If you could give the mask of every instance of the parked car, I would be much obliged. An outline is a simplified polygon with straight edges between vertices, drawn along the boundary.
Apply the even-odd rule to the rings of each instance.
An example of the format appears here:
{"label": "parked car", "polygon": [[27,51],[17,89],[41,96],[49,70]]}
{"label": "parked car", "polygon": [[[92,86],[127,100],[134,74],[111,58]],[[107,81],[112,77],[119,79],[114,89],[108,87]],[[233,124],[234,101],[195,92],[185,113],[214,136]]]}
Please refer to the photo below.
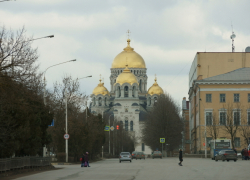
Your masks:
{"label": "parked car", "polygon": [[137,152],[135,156],[137,157],[135,157],[136,161],[138,159],[144,159],[145,161],[145,154],[142,152]]}
{"label": "parked car", "polygon": [[119,157],[119,161],[121,164],[121,161],[130,161],[131,163],[132,158],[131,154],[128,152],[121,152]]}
{"label": "parked car", "polygon": [[132,153],[132,159],[136,159],[136,153],[138,152],[134,151]]}
{"label": "parked car", "polygon": [[236,162],[238,158],[237,159],[237,154],[232,150],[221,150],[215,157],[215,161],[217,162],[219,160],[225,161],[225,160],[229,161],[230,160],[234,160]]}
{"label": "parked car", "polygon": [[161,158],[162,160],[162,155],[161,151],[155,151],[152,153],[152,157],[153,159],[156,158]]}

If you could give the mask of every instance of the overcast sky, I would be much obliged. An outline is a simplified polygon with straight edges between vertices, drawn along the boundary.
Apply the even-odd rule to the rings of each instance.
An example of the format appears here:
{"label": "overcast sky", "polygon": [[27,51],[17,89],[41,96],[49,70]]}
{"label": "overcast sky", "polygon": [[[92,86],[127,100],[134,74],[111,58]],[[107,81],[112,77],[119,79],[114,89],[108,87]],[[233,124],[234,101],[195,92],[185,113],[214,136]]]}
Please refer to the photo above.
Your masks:
{"label": "overcast sky", "polygon": [[126,32],[128,29],[132,32],[130,37],[132,46],[136,52],[140,54],[144,59],[147,67],[148,83],[148,88],[154,83],[154,74],[157,74],[158,84],[167,92],[171,94],[179,104],[183,97],[188,97],[188,73],[192,62],[197,52],[231,52],[231,41],[230,36],[232,32],[231,21],[236,35],[235,44],[236,52],[242,52],[248,46],[250,46],[250,1],[246,0],[216,0],[206,1],[198,0],[194,1],[162,0],[45,0],[17,0],[15,1],[0,2],[0,26],[4,26],[15,31],[25,26],[28,36],[32,36],[35,38],[54,34],[56,36],[51,39],[42,39],[33,42],[32,47],[38,47],[40,68],[41,73],[50,65],[77,58],[76,62],[62,65],[52,68],[45,74],[48,81],[48,88],[52,90],[53,82],[60,81],[65,74],[71,75],[75,78],[80,78],[85,76],[92,75],[92,78],[84,79],[80,81],[82,91],[89,95],[92,93],[93,89],[97,86],[100,73],[104,79],[105,86],[110,90],[110,80],[109,80],[111,64],[116,55],[121,52],[126,45],[126,41],[127,37]]}

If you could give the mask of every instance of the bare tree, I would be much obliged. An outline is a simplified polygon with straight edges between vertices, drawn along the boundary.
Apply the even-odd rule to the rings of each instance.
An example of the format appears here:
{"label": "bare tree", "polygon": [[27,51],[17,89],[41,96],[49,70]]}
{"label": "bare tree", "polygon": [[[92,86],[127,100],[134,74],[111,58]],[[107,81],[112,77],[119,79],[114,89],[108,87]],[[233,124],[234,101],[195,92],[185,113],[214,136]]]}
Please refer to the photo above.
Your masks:
{"label": "bare tree", "polygon": [[[241,116],[241,125],[239,129],[240,133],[244,140],[246,146],[248,146],[250,143],[250,139],[249,141],[250,135],[250,121],[248,121],[247,117],[249,118],[246,114],[245,115],[244,114],[242,118]],[[247,113],[249,113],[248,111]]]}
{"label": "bare tree", "polygon": [[226,122],[223,127],[225,132],[230,135],[230,137],[232,144],[233,150],[235,147],[235,140],[237,133],[240,129],[240,124],[241,122],[244,118],[243,113],[240,112],[243,112],[243,106],[239,103],[227,103],[227,104],[223,106],[223,112],[227,113],[226,114]]}
{"label": "bare tree", "polygon": [[217,113],[213,113],[212,119],[212,123],[207,125],[208,130],[207,131],[209,136],[213,138],[211,139],[217,139],[219,136],[220,124],[219,119],[217,115]]}
{"label": "bare tree", "polygon": [[24,81],[29,82],[37,73],[38,66],[36,62],[38,58],[37,51],[37,49],[33,49],[31,46],[31,39],[33,38],[29,38],[25,36],[25,29],[24,27],[15,33],[11,30],[7,31],[5,27],[0,28],[0,71],[1,75],[6,74],[19,81]]}

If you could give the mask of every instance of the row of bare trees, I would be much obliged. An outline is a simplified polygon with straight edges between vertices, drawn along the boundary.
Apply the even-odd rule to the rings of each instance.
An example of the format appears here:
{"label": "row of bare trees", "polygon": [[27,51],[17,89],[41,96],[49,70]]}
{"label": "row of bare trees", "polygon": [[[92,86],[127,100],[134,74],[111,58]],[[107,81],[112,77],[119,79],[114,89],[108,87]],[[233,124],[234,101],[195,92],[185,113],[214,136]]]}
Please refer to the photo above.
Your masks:
{"label": "row of bare trees", "polygon": [[0,158],[9,157],[13,155],[20,156],[42,154],[42,146],[50,142],[50,137],[46,131],[47,128],[53,118],[53,112],[50,106],[44,106],[41,94],[42,94],[43,84],[41,80],[41,76],[42,74],[37,71],[38,67],[37,62],[38,57],[37,50],[31,47],[31,38],[25,37],[25,29],[23,28],[15,33],[12,30],[8,30],[4,27],[0,27]]}
{"label": "row of bare trees", "polygon": [[[13,155],[19,156],[32,155],[43,155],[42,148],[46,145],[50,151],[65,157],[65,141],[63,137],[65,133],[65,121],[66,111],[65,100],[67,97],[68,123],[68,133],[70,134],[69,145],[69,155],[72,160],[76,160],[87,150],[90,154],[91,158],[95,158],[101,152],[101,148],[105,141],[104,127],[105,125],[100,115],[96,116],[91,115],[88,110],[86,119],[86,109],[85,105],[88,97],[80,91],[78,80],[74,80],[69,76],[62,77],[62,82],[55,82],[52,91],[47,90],[46,105],[44,105],[43,96],[44,84],[42,80],[42,73],[38,72],[37,60],[38,60],[37,50],[31,47],[32,37],[26,37],[24,27],[16,33],[1,26],[0,31],[0,158],[9,157]],[[55,125],[48,128],[54,118]]]}
{"label": "row of bare trees", "polygon": [[249,143],[250,133],[250,125],[248,119],[247,110],[250,108],[246,108],[240,103],[227,103],[218,111],[220,112],[213,112],[212,116],[210,120],[206,122],[207,126],[207,136],[209,136],[213,139],[216,139],[222,137],[230,137],[232,144],[233,148],[235,148],[235,138],[239,136],[240,135],[243,139],[244,144],[247,146],[250,142]]}

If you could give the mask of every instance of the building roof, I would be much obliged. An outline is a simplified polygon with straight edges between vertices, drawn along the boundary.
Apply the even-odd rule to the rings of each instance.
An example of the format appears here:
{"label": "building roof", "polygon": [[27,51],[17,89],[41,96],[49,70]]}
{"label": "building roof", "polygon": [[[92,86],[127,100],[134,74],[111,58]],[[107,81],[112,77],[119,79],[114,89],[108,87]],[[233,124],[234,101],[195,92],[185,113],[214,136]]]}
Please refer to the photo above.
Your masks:
{"label": "building roof", "polygon": [[200,80],[195,81],[197,82],[224,82],[222,81],[226,82],[245,81],[250,81],[250,68],[239,68],[241,69],[237,69],[233,71],[231,71],[227,73],[214,76]]}

